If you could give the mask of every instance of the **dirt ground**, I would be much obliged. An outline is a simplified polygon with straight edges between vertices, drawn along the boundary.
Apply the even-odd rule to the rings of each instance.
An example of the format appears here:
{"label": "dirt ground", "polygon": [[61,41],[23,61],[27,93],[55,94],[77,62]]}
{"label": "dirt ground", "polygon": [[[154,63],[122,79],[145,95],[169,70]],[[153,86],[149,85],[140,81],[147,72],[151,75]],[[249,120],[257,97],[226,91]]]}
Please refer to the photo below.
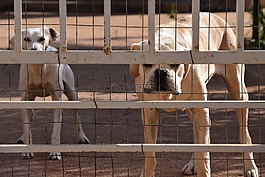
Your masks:
{"label": "dirt ground", "polygon": [[[100,176],[104,177],[113,176],[117,177],[130,176],[140,176],[143,166],[143,153],[63,153],[62,161],[53,161],[47,160],[48,153],[35,153],[35,159],[27,160],[20,158],[20,154],[2,154],[0,156],[0,177],[19,177],[23,176],[34,177],[45,176],[49,177]],[[71,65],[75,75],[77,88],[80,100],[121,100],[125,101],[136,100],[133,78],[129,75],[129,65]],[[140,110],[136,109],[100,110],[79,110],[84,130],[92,144],[143,143],[143,128],[141,124]],[[68,44],[68,49],[88,49],[101,50],[103,45],[103,20],[102,16],[90,17],[82,16],[78,18],[69,17],[67,30]],[[193,136],[191,123],[184,112],[180,111],[169,113],[161,111],[159,128],[158,143],[192,143]],[[113,16],[111,20],[113,28],[111,34],[112,38],[113,50],[122,49],[129,49],[130,44],[140,41],[142,37],[147,35],[146,29],[139,28],[142,23],[146,26],[147,18],[142,19],[140,15],[126,17],[122,16]],[[212,120],[211,143],[238,143],[238,126],[233,109],[212,110],[210,115]],[[241,153],[211,153],[211,162],[212,176],[216,177],[225,176],[243,176],[243,162]],[[156,176],[167,177],[181,176],[181,169],[191,159],[191,153],[157,153],[157,163]],[[14,144],[22,133],[22,128],[19,110],[0,110],[0,144]],[[19,65],[0,65],[0,100],[19,100],[18,87]],[[49,144],[52,127],[52,110],[35,110],[36,116],[32,125],[33,143],[38,144]],[[247,65],[246,78],[250,99],[264,100],[264,65]],[[265,109],[251,109],[249,115],[249,128],[254,144],[265,144]],[[61,138],[62,144],[72,144],[77,143],[77,137],[72,118],[72,110],[63,110],[63,124]],[[8,49],[8,38],[13,35],[13,22],[3,18],[7,15],[2,13],[0,23],[0,49]],[[216,75],[209,84],[209,98],[213,100],[226,98],[224,83]],[[29,18],[26,22],[28,27],[39,26],[44,21],[47,26],[52,26],[59,31],[58,18],[50,16],[43,18]],[[265,154],[255,153],[255,160],[260,172],[260,176],[265,176]],[[166,14],[156,20],[164,23],[170,20]],[[232,25],[235,24],[234,14],[230,14],[228,19]],[[247,27],[244,34],[248,37],[251,33]],[[244,22],[249,25],[249,18],[247,14]],[[124,27],[126,23],[129,28]]]}

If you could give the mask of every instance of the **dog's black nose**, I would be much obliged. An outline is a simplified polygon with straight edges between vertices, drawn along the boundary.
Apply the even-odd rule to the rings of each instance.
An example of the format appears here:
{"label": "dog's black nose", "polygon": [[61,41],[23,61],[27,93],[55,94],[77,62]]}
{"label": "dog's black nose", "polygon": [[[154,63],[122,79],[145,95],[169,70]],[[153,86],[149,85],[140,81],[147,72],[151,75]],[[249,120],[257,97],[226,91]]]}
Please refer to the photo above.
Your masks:
{"label": "dog's black nose", "polygon": [[156,69],[155,72],[155,87],[156,91],[168,91],[169,89],[168,80],[169,76],[169,72],[165,69],[161,68],[162,69]]}
{"label": "dog's black nose", "polygon": [[155,77],[158,78],[162,78],[170,76],[169,75],[168,71],[166,69],[160,68],[162,69],[156,69],[155,72]]}

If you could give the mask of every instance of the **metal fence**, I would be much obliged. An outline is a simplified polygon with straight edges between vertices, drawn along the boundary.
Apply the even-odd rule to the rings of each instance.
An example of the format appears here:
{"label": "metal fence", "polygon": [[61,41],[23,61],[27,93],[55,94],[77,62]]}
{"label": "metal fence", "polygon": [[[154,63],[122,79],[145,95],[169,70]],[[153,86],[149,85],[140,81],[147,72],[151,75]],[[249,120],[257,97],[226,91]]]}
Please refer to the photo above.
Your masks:
{"label": "metal fence", "polygon": [[[67,0],[59,0],[59,19],[60,39],[58,51],[43,51],[41,52],[22,50],[22,38],[21,31],[23,27],[22,8],[22,4],[27,2],[20,0],[14,0],[14,23],[15,43],[14,50],[0,50],[0,64],[42,64],[46,63],[61,64],[126,64],[138,64],[173,63],[198,64],[205,64],[209,63],[220,64],[242,63],[247,64],[265,64],[264,50],[244,50],[244,13],[245,5],[243,0],[237,0],[236,17],[236,24],[237,50],[233,51],[199,51],[199,23],[200,1],[192,1],[192,28],[193,34],[191,51],[155,51],[155,29],[156,27],[155,0],[148,0],[148,23],[147,27],[149,47],[147,51],[135,51],[115,49],[112,48],[113,35],[111,21],[111,0],[104,0],[104,23],[102,27],[104,30],[104,45],[102,50],[78,50],[68,49],[67,28]],[[0,153],[37,152],[104,152],[108,153],[127,152],[186,152],[203,152],[201,151],[230,153],[235,152],[248,152],[250,151],[262,154],[265,153],[265,146],[263,141],[261,144],[246,145],[230,144],[213,144],[209,145],[189,144],[173,144],[163,143],[159,144],[127,143],[78,145],[70,144],[53,145],[43,144],[28,145],[0,144]],[[105,100],[94,100],[66,101],[37,101],[33,102],[27,101],[0,101],[0,108],[5,110],[16,109],[51,109],[55,108],[70,109],[89,109],[93,110],[104,109],[124,109],[126,110],[146,108],[208,108],[217,109],[246,108],[261,109],[265,107],[265,101],[261,100],[241,101],[227,100],[223,101],[219,100],[202,101],[172,101],[168,102],[162,101],[153,101],[117,100],[113,99]],[[264,157],[262,157],[258,166],[261,165],[264,172]],[[264,125],[260,125],[261,127],[260,133],[264,133]],[[123,176],[131,176],[127,174]]]}

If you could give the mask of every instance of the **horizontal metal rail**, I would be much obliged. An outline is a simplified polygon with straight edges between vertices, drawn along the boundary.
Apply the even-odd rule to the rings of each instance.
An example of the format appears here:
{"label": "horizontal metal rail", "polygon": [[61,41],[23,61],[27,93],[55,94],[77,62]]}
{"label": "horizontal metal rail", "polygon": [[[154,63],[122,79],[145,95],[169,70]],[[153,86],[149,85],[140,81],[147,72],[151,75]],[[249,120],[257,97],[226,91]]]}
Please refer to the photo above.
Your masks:
{"label": "horizontal metal rail", "polygon": [[0,101],[0,109],[52,109],[56,108],[67,109],[129,109],[152,108],[208,108],[218,109],[224,108],[222,109],[228,108],[226,109],[233,108],[265,108],[265,101],[223,101],[219,100],[217,101],[33,101]]}
{"label": "horizontal metal rail", "polygon": [[[28,0],[26,1],[22,1],[23,4],[39,4],[43,5],[43,4],[47,5],[50,4],[48,5],[53,4],[59,4],[59,1],[58,0],[56,1],[40,1]],[[83,1],[67,1],[66,4],[89,4],[89,2]]]}
{"label": "horizontal metal rail", "polygon": [[61,53],[44,51],[40,52],[28,51],[19,51],[19,52],[7,50],[2,50],[0,57],[0,64],[42,64],[46,63],[61,64],[139,64],[144,63],[148,64],[163,63],[173,64],[180,63],[188,64],[186,63],[203,64],[235,64],[239,63],[250,64],[265,64],[265,56],[264,58],[265,51],[249,50],[243,52],[233,51],[208,51],[192,52],[188,51],[176,52],[169,51],[167,52],[163,51],[151,53],[147,52],[119,51],[113,51],[107,55],[102,51],[69,50]]}
{"label": "horizontal metal rail", "polygon": [[83,145],[75,144],[45,145],[38,144],[30,145],[22,145],[6,144],[2,144],[0,147],[0,153],[9,153],[32,152],[225,152],[229,153],[236,152],[256,152],[265,153],[265,145],[257,144],[198,144],[103,144],[95,145],[91,144]]}

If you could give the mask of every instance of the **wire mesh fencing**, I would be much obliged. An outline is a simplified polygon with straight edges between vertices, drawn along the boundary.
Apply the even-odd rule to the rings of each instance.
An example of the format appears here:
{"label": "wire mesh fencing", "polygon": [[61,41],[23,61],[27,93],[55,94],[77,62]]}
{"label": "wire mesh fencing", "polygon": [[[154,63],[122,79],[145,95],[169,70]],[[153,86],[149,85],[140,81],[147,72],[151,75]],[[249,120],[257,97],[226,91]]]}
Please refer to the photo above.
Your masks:
{"label": "wire mesh fencing", "polygon": [[[244,164],[246,157],[242,156],[243,152],[253,151],[256,165],[260,176],[264,176],[265,170],[264,141],[265,125],[263,100],[264,94],[263,23],[263,0],[258,1],[259,24],[255,27],[252,10],[256,3],[236,1],[223,2],[202,0],[194,2],[174,0],[165,2],[160,0],[152,1],[141,0],[136,2],[128,0],[122,1],[86,1],[82,0],[62,1],[42,0],[38,1],[18,0],[13,2],[3,1],[0,5],[0,47],[1,61],[0,70],[1,82],[0,86],[1,122],[0,154],[1,158],[0,176],[140,176],[144,168],[145,161],[152,158],[143,153],[156,151],[156,163],[155,176],[181,176],[183,167],[190,162],[201,161],[199,157],[192,156],[192,152],[210,151],[211,176],[243,176],[248,167]],[[226,82],[217,75],[212,76],[210,69],[206,71],[207,93],[193,90],[192,95],[205,95],[209,101],[188,98],[179,100],[182,95],[191,94],[184,91],[179,95],[174,92],[176,84],[169,94],[172,98],[166,99],[162,79],[163,71],[158,73],[158,87],[146,82],[149,78],[148,74],[154,65],[158,64],[160,69],[164,63],[174,67],[173,73],[179,72],[179,64],[189,64],[196,68],[212,62],[220,65],[245,63],[245,79],[242,71],[240,83],[245,81],[250,101],[234,100]],[[73,72],[78,100],[70,102],[65,94],[59,100],[53,101],[54,97],[34,97],[35,103],[29,95],[38,91],[45,96],[67,90],[60,87],[50,89],[48,76],[44,74],[49,63],[59,66],[55,71],[59,71],[62,65],[69,64]],[[196,139],[194,119],[192,115],[196,114],[195,108],[210,108],[210,137],[212,146],[193,144]],[[226,30],[231,27],[235,35],[237,50],[211,50],[215,40],[210,37],[216,28]],[[45,66],[33,75],[41,74],[37,79],[42,85],[33,90],[28,83],[26,90],[21,89],[19,82],[25,73],[21,72],[21,64],[27,66]],[[245,129],[246,125],[239,126],[234,108],[249,108],[248,117],[248,127],[253,145],[237,145],[242,137],[239,136],[241,129]],[[47,51],[47,46],[36,51],[24,46],[34,40],[44,46],[44,26],[61,34],[56,41],[49,40],[49,45],[58,50]],[[28,146],[21,136],[23,132],[22,113],[23,108],[29,110],[30,121],[23,124],[30,125],[32,144]],[[144,138],[144,127],[157,127],[157,145],[148,145]],[[141,112],[142,108],[157,110],[158,124],[147,124]],[[143,83],[137,84],[132,76],[129,63],[139,65],[140,72],[144,72]],[[175,38],[169,45],[173,45],[173,50],[165,51],[162,36],[163,30],[170,31],[169,38]],[[56,144],[50,145],[53,140],[54,125],[61,123],[60,145]],[[213,26],[210,12],[225,20],[230,25]],[[80,138],[80,128],[81,124],[85,134],[91,143],[78,145]],[[208,25],[204,26],[199,23],[199,11],[204,11],[208,16]],[[58,122],[54,120],[55,114],[53,108],[62,108],[62,120]],[[49,160],[49,153],[58,151],[62,160]],[[207,28],[207,44],[201,44],[201,32]],[[253,40],[253,27],[259,28],[259,39]],[[178,22],[183,22],[188,15],[190,20],[189,26],[178,26]],[[140,51],[131,51],[131,45],[140,42]],[[54,74],[53,78],[60,78],[62,73],[49,70],[48,74]],[[29,84],[31,70],[27,67],[26,71],[27,81]],[[192,36],[180,34],[183,29],[192,32]],[[41,28],[38,33],[31,34],[32,28]],[[77,110],[82,123],[74,119]],[[23,93],[28,96],[26,101],[20,101]],[[23,153],[34,152],[34,158]],[[224,67],[225,76],[229,75],[228,69]],[[24,141],[25,145],[17,144],[18,140]],[[179,51],[178,44],[186,50]],[[195,48],[204,45],[208,49]],[[238,94],[246,96],[246,91]],[[197,83],[191,79],[191,85]],[[190,77],[195,79],[194,72]],[[174,24],[169,27],[164,24]],[[26,37],[22,31],[27,32]],[[50,29],[48,35],[52,35]],[[76,91],[69,89],[71,93]]]}

